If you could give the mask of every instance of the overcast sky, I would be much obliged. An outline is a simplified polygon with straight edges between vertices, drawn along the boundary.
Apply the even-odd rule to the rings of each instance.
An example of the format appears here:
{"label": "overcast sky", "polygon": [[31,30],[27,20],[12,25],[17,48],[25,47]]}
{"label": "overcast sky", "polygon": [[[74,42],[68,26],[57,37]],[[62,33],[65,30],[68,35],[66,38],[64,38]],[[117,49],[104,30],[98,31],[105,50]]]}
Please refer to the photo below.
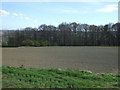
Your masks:
{"label": "overcast sky", "polygon": [[0,29],[18,29],[28,27],[34,27],[38,28],[38,26],[42,24],[46,24],[49,25],[49,24],[57,26],[59,24],[63,22],[68,22],[66,23],[75,22],[83,24],[85,23],[88,24],[102,25],[110,23],[117,23],[118,21],[118,3],[116,2],[33,2],[2,2],[2,7],[0,10],[0,14],[1,18],[0,18],[2,21],[0,25]]}

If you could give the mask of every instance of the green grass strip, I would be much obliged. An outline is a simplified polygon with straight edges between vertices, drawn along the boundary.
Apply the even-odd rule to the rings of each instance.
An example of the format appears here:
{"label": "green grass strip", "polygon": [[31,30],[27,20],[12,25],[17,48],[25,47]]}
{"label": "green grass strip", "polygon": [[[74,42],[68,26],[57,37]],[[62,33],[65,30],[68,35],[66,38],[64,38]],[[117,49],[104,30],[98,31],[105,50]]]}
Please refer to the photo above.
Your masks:
{"label": "green grass strip", "polygon": [[3,88],[118,88],[118,81],[120,78],[120,74],[100,74],[98,75],[90,72],[84,71],[67,70],[57,69],[26,69],[22,68],[8,67],[4,67],[6,66],[2,67],[2,84]]}

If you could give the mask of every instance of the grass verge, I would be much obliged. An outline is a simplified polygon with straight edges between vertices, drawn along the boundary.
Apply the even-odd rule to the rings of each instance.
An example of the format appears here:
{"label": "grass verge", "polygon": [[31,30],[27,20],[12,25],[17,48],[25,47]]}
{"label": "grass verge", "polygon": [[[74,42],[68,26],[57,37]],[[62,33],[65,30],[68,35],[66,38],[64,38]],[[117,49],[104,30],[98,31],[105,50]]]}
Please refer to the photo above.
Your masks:
{"label": "grass verge", "polygon": [[116,88],[117,90],[118,86],[118,79],[120,79],[120,74],[95,74],[90,72],[84,71],[67,70],[57,69],[27,69],[23,68],[7,67],[3,66],[2,69],[2,87],[5,88]]}

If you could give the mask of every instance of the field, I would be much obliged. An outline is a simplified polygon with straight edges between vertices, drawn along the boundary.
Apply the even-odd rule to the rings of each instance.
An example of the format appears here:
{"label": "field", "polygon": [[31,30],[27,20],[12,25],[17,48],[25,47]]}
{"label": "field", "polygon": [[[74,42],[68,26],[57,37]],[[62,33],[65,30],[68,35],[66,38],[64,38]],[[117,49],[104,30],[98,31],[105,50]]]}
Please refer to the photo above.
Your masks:
{"label": "field", "polygon": [[[100,74],[98,75],[90,72],[84,71],[67,70],[57,69],[29,69],[19,68],[7,67],[3,67],[3,74],[2,76],[3,80],[2,82],[3,88],[116,88],[115,90],[117,90],[118,86],[118,80],[120,76],[120,75],[116,74]],[[100,89],[98,90],[102,90],[104,89]],[[95,89],[91,89],[93,90]]]}
{"label": "field", "polygon": [[2,48],[2,62],[3,66],[12,66],[16,67],[33,68],[43,68],[41,69],[50,68],[58,68],[65,69],[82,70],[87,70],[91,71],[95,73],[117,73],[118,71],[118,48],[114,47],[87,47],[83,46],[85,47],[28,47],[10,48]]}
{"label": "field", "polygon": [[2,87],[5,88],[56,88],[118,88],[118,80],[120,76],[118,73],[118,48],[114,47],[87,47],[83,46],[85,47],[29,47],[9,48],[2,48],[2,66],[3,64],[2,71]]}

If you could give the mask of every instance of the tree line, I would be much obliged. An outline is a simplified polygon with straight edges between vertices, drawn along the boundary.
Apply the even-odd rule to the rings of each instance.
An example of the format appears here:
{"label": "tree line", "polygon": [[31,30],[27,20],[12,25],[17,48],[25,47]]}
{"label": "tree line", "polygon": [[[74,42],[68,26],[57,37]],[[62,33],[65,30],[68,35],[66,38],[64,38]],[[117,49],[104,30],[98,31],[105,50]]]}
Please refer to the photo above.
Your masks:
{"label": "tree line", "polygon": [[27,27],[21,30],[8,30],[8,31],[3,33],[2,36],[2,46],[36,46],[119,46],[120,40],[119,41],[120,35],[120,23],[116,23],[114,24],[110,23],[105,25],[95,25],[81,24],[74,22],[70,23],[62,23],[57,26],[57,27],[53,25],[49,25],[43,24],[36,28]]}

